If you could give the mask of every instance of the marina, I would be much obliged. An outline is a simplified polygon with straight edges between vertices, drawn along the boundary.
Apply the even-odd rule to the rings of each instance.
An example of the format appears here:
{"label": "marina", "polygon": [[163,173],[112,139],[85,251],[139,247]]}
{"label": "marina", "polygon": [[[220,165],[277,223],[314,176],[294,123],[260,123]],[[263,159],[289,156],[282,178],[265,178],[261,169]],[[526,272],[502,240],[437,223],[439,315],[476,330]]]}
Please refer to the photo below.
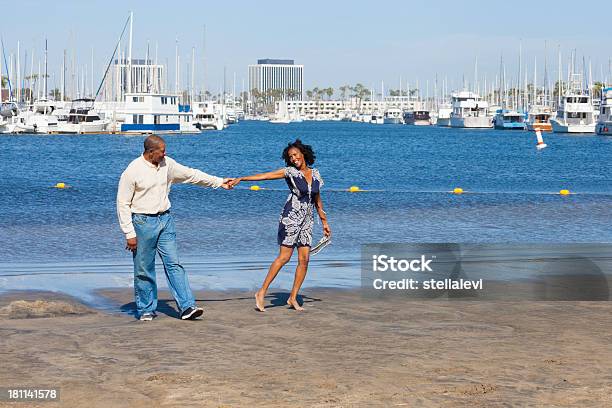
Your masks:
{"label": "marina", "polygon": [[[243,120],[267,121],[273,124],[288,124],[306,121],[346,121],[382,125],[407,125],[483,129],[589,134],[610,134],[610,91],[608,77],[601,68],[599,81],[594,81],[590,61],[588,67],[584,58],[580,68],[576,49],[572,50],[565,69],[560,50],[557,82],[551,82],[545,57],[543,74],[538,76],[536,59],[533,64],[533,77],[527,78],[529,65],[525,63],[519,46],[517,78],[510,79],[506,72],[509,65],[501,59],[498,73],[492,81],[478,74],[478,61],[474,66],[474,80],[467,84],[464,74],[461,86],[451,86],[446,78],[439,83],[436,75],[431,93],[429,80],[424,87],[415,80],[416,88],[400,77],[398,90],[381,83],[379,90],[361,84],[305,90],[303,80],[304,66],[287,59],[260,59],[256,65],[249,65],[248,87],[242,79],[242,92],[237,92],[236,72],[230,88],[225,82],[216,95],[201,87],[195,87],[196,60],[194,46],[187,64],[188,78],[181,81],[180,72],[184,67],[176,43],[175,82],[172,88],[168,73],[171,64],[158,62],[156,44],[154,58],[148,42],[144,58],[133,58],[133,13],[129,14],[109,62],[100,78],[94,73],[92,61],[90,78],[86,80],[87,70],[80,69],[81,78],[75,77],[74,61],[68,61],[66,50],[63,55],[60,86],[49,90],[48,41],[44,43],[43,60],[38,63],[38,75],[34,74],[34,49],[28,62],[26,52],[22,60],[19,41],[14,54],[3,42],[0,70],[2,74],[0,121],[0,134],[36,133],[41,134],[197,134],[211,130],[223,130]],[[29,63],[30,75],[25,75]]]}

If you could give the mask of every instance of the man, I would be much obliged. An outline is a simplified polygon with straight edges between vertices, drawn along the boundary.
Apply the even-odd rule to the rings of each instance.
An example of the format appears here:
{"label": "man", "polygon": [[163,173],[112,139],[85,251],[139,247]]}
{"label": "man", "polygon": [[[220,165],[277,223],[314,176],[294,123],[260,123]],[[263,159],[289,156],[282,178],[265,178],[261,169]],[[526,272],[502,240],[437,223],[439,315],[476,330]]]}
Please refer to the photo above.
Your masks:
{"label": "man", "polygon": [[175,234],[175,226],[170,210],[169,192],[172,184],[179,183],[187,183],[206,187],[232,189],[228,183],[232,179],[225,179],[209,175],[199,170],[183,166],[165,155],[165,142],[160,136],[148,136],[144,142],[144,154],[131,162],[121,176],[119,183],[117,197],[117,209],[120,226],[126,237],[126,249],[133,252],[134,272],[134,285],[137,315],[142,322],[154,319],[157,306],[157,291],[155,267],[155,253],[159,253],[170,289],[180,311],[181,320],[193,320],[203,315],[203,308],[197,307],[185,271],[178,258]]}

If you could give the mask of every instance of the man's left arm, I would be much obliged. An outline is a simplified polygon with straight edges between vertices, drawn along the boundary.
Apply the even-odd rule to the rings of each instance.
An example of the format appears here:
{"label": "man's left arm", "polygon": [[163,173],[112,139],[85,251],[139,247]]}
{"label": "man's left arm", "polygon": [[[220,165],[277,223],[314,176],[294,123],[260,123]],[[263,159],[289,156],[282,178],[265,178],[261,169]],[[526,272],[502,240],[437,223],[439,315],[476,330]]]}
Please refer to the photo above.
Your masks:
{"label": "man's left arm", "polygon": [[198,185],[204,187],[211,187],[216,189],[220,187],[226,188],[228,180],[220,177],[210,175],[199,170],[185,166],[171,159],[165,158],[169,163],[169,174],[170,178],[173,183],[182,183]]}

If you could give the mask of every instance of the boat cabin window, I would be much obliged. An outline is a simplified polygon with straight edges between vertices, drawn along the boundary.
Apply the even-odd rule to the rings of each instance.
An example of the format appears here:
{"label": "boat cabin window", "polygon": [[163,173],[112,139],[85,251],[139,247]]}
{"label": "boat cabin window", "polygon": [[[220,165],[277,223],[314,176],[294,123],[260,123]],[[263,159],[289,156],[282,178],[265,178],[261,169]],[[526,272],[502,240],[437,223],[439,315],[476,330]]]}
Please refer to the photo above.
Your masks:
{"label": "boat cabin window", "polygon": [[586,97],[568,97],[567,99],[568,103],[588,103],[588,98]]}
{"label": "boat cabin window", "polygon": [[165,97],[161,97],[161,104],[163,105],[167,104],[167,99],[169,98]]}
{"label": "boat cabin window", "polygon": [[144,97],[140,96],[142,97],[133,96],[135,97],[132,97],[132,101],[137,103],[142,102],[144,102]]}
{"label": "boat cabin window", "polygon": [[143,124],[143,121],[144,115],[133,115],[133,124]]}

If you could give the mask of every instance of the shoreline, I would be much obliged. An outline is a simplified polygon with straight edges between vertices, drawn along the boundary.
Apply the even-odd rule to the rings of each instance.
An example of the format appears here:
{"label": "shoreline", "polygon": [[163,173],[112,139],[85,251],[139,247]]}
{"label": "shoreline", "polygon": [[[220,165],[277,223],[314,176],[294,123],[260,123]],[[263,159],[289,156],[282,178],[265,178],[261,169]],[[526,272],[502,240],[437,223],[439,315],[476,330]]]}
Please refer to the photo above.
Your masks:
{"label": "shoreline", "polygon": [[[255,312],[252,293],[245,291],[196,291],[196,298],[206,311],[201,321],[177,320],[175,305],[166,292],[160,292],[160,314],[153,322],[140,322],[128,313],[134,302],[131,289],[103,289],[98,292],[114,305],[114,313],[77,307],[78,313],[61,313],[53,317],[11,319],[0,313],[5,355],[0,374],[6,386],[46,385],[60,387],[60,402],[45,402],[44,406],[80,407],[87,400],[90,407],[253,406],[447,406],[458,407],[514,405],[561,406],[604,406],[611,405],[609,363],[612,359],[608,332],[612,323],[611,302],[439,302],[398,299],[366,299],[352,290],[313,288],[303,290],[306,312],[291,311],[284,305],[285,291],[272,289],[266,299],[266,313]],[[14,292],[0,295],[0,312],[12,302],[23,300],[62,301],[79,307],[79,301],[58,293]],[[16,404],[0,402],[0,406],[12,406]]]}

